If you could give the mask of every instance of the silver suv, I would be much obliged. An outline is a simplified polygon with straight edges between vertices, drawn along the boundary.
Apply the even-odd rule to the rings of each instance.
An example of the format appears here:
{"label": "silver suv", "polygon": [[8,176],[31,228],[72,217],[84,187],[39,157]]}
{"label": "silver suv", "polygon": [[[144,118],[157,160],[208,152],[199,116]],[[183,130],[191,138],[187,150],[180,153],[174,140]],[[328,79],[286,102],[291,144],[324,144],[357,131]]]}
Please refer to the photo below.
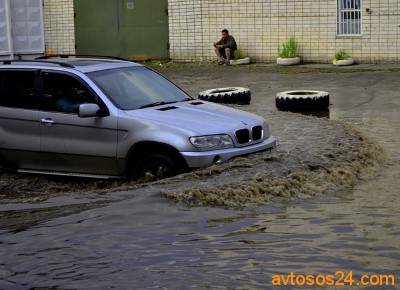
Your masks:
{"label": "silver suv", "polygon": [[275,140],[270,134],[266,121],[261,117],[225,106],[194,99],[156,72],[139,64],[118,59],[60,56],[56,58],[45,58],[28,61],[4,61],[0,66],[0,157],[5,164],[22,172],[28,172],[97,177],[124,177],[136,179],[143,177],[163,178],[175,175],[191,169],[205,167],[242,155],[274,148]]}

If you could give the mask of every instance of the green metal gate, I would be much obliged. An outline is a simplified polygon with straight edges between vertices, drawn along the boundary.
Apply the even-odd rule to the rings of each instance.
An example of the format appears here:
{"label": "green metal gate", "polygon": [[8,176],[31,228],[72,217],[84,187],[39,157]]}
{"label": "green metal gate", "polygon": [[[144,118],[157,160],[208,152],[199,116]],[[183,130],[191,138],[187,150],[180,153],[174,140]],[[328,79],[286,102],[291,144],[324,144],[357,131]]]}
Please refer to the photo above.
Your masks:
{"label": "green metal gate", "polygon": [[118,56],[134,60],[159,59],[169,59],[168,34],[168,13],[167,0],[74,0],[75,22],[75,32],[76,50],[77,54],[97,54]]}

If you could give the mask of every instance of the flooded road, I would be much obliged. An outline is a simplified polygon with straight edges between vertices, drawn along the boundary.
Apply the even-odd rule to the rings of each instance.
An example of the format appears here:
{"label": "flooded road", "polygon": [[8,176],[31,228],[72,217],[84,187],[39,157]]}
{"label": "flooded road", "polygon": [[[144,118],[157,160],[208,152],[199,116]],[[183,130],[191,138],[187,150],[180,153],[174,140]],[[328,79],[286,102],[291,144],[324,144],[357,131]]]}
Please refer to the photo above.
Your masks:
{"label": "flooded road", "polygon": [[[43,181],[53,194],[29,194],[24,201],[17,185],[10,186],[12,176],[3,181],[3,199],[9,202],[0,204],[0,289],[29,289],[33,288],[84,289],[325,289],[327,284],[271,286],[274,275],[334,275],[335,282],[343,282],[344,289],[352,288],[336,272],[341,271],[346,275],[353,273],[354,289],[400,289],[400,161],[398,145],[400,128],[398,86],[399,72],[381,71],[350,71],[342,72],[302,69],[281,72],[262,67],[240,70],[234,67],[226,77],[227,68],[212,70],[201,68],[170,70],[162,72],[192,95],[205,89],[238,85],[251,87],[252,103],[242,109],[259,113],[267,118],[278,141],[277,152],[261,154],[171,180],[144,186],[140,185],[98,183],[90,190],[77,193],[85,184],[80,184],[71,192],[61,189],[64,183]],[[329,91],[331,100],[330,120],[276,111],[274,101],[275,92],[294,89],[311,89]],[[395,277],[395,285],[357,286],[362,275],[390,275]],[[28,185],[40,179],[23,178],[19,183]],[[7,194],[7,188],[17,191],[14,195]],[[362,132],[352,131],[352,125]]]}

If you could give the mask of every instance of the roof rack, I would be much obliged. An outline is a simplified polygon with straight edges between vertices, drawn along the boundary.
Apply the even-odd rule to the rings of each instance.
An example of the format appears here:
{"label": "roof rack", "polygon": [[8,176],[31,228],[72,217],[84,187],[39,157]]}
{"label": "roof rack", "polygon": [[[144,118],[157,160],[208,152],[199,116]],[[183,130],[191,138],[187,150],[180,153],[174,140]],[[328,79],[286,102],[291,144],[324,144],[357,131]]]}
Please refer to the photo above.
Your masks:
{"label": "roof rack", "polygon": [[74,68],[76,67],[71,64],[57,61],[42,61],[39,59],[35,60],[7,60],[3,61],[3,64],[6,65],[10,65],[13,63],[50,63],[58,65],[64,67]]}
{"label": "roof rack", "polygon": [[89,58],[108,59],[119,60],[124,61],[128,61],[127,59],[120,57],[103,55],[99,55],[83,54],[55,54],[51,55],[47,55],[35,58],[38,59],[42,59],[61,58],[73,58],[82,57]]}

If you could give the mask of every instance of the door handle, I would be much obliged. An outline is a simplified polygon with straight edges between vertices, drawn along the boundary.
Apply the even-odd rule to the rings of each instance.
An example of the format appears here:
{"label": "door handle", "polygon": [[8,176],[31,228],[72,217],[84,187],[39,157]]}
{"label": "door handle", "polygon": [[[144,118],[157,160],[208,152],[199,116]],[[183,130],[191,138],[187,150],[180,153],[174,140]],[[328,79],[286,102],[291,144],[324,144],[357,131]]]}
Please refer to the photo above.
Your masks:
{"label": "door handle", "polygon": [[48,126],[50,126],[55,123],[52,119],[48,118],[44,118],[43,120],[42,118],[40,122]]}

